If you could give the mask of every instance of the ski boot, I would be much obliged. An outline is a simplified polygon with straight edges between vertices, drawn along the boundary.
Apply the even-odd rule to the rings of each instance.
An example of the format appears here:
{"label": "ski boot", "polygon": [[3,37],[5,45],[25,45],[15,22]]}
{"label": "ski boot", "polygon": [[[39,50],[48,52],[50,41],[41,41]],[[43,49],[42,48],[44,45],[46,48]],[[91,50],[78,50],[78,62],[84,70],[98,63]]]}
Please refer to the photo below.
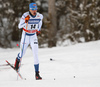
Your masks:
{"label": "ski boot", "polygon": [[18,72],[19,67],[20,59],[19,61],[16,57],[14,68],[15,66],[15,70],[17,70]]}
{"label": "ski boot", "polygon": [[42,77],[40,77],[39,72],[40,71],[36,72],[35,73],[36,80],[42,80]]}

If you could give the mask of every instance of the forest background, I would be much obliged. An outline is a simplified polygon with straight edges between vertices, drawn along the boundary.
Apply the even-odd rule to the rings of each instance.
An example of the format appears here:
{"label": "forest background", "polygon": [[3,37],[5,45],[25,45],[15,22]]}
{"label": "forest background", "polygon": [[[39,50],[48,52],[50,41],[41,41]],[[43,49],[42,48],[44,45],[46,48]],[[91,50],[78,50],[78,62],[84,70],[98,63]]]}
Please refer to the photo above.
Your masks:
{"label": "forest background", "polygon": [[67,46],[71,44],[83,43],[86,42],[95,41],[100,39],[100,0],[0,0],[0,47],[5,48],[9,48],[16,47],[16,44],[19,44],[20,42],[21,37],[22,29],[19,30],[18,28],[18,24],[23,13],[27,11],[29,11],[29,3],[33,2],[37,3],[38,8],[38,12],[39,12],[44,15],[42,30],[41,28],[41,33],[38,37],[39,41],[39,47],[48,47],[63,46]]}

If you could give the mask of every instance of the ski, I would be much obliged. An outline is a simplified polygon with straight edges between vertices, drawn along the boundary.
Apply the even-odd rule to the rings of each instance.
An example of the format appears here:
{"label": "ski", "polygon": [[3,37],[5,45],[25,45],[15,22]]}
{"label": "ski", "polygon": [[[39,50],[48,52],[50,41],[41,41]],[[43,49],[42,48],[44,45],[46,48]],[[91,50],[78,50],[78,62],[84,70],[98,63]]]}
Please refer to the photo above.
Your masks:
{"label": "ski", "polygon": [[18,75],[22,80],[26,80],[26,78],[23,78],[21,74],[16,70],[12,64],[10,64],[6,59],[7,64],[14,70],[15,70]]}

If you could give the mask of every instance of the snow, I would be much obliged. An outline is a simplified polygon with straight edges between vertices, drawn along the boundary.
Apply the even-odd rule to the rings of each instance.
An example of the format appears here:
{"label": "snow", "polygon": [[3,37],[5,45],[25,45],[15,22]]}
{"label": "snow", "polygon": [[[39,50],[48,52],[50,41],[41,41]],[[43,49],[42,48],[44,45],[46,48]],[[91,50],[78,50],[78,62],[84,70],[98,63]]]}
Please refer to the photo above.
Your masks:
{"label": "snow", "polygon": [[82,12],[83,8],[83,4],[79,4],[81,5],[79,6]]}
{"label": "snow", "polygon": [[92,5],[93,4],[88,4],[86,7],[86,8],[90,8]]}
{"label": "snow", "polygon": [[[27,50],[25,55],[22,60],[22,65],[20,71],[21,75],[27,79],[25,80],[21,80],[19,77],[17,81],[17,75],[15,71],[8,66],[1,66],[7,63],[4,61],[7,60],[12,64],[14,64],[15,58],[16,57],[18,52],[19,52],[19,48],[8,49],[4,49],[0,48],[0,87],[100,87],[100,41],[93,41],[95,42],[81,43],[79,44],[62,47],[46,48],[40,48],[39,51],[40,69],[40,75],[42,76],[43,80],[36,81],[34,75],[35,75],[34,70],[34,61],[31,49],[29,47]],[[51,58],[54,60],[50,61],[50,59]]]}

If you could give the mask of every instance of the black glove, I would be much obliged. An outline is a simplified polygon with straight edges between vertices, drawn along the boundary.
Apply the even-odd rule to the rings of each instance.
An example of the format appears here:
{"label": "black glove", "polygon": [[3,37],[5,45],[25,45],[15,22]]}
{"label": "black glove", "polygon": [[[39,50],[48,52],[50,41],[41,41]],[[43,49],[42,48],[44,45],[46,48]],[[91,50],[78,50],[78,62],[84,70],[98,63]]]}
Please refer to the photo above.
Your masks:
{"label": "black glove", "polygon": [[36,32],[37,36],[40,34],[40,31],[38,31]]}

